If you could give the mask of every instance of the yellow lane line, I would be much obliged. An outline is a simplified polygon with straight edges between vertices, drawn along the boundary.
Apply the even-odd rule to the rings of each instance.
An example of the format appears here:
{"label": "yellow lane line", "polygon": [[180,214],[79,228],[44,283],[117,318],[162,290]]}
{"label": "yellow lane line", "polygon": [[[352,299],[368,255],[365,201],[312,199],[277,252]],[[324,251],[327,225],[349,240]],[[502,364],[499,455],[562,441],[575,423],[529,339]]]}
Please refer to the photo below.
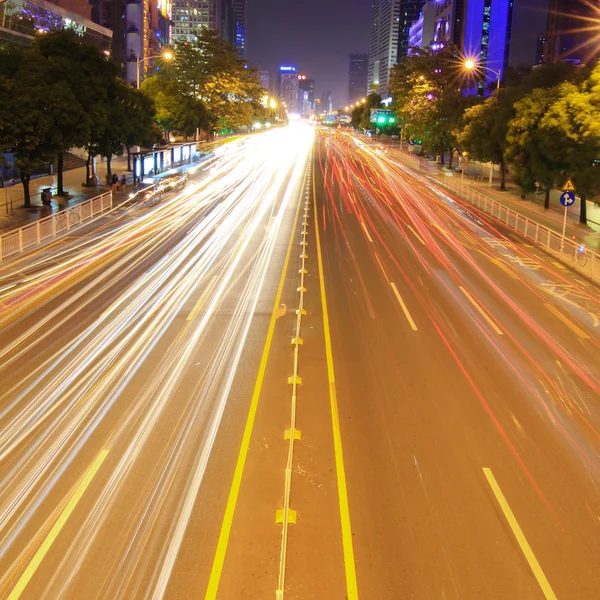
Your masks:
{"label": "yellow lane line", "polygon": [[394,283],[390,281],[390,284],[399,303],[411,327],[415,331],[419,330],[418,329],[408,309]]}
{"label": "yellow lane line", "polygon": [[328,315],[319,229],[316,200],[316,187],[315,180],[313,176],[313,196],[317,254],[321,295],[326,356],[329,384],[329,389],[333,436],[341,527],[347,593],[346,600],[358,600],[358,593],[348,497],[338,407],[336,394],[335,379]]}
{"label": "yellow lane line", "polygon": [[109,451],[104,448],[97,457],[76,489],[74,493],[60,515],[17,583],[8,597],[8,600],[17,600],[21,595],[54,542],[75,508],[92,480],[104,461]]}
{"label": "yellow lane line", "polygon": [[558,268],[562,270],[563,270],[567,269],[560,263],[556,261],[552,261],[552,264]]}
{"label": "yellow lane line", "polygon": [[551,587],[535,555],[517,521],[510,507],[490,468],[484,467],[483,471],[490,486],[518,542],[521,549],[541,588],[544,595],[547,600],[556,600],[556,596]]}
{"label": "yellow lane line", "polygon": [[423,239],[417,232],[410,224],[407,224],[407,226],[415,236],[419,240],[422,245],[426,245],[425,241]]}
{"label": "yellow lane line", "polygon": [[589,335],[582,330],[569,319],[553,306],[547,303],[544,303],[547,309],[560,320],[582,339],[589,339]]}
{"label": "yellow lane line", "polygon": [[216,280],[216,274],[211,280],[201,295],[199,299],[194,307],[188,316],[186,320],[188,321],[192,321],[200,310],[204,303],[214,284]]}
{"label": "yellow lane line", "polygon": [[360,219],[360,222],[363,229],[369,241],[370,242],[372,243],[373,241],[362,219]]}
{"label": "yellow lane line", "polygon": [[494,257],[484,252],[477,248],[475,248],[478,252],[488,259],[501,269],[510,277],[515,280],[519,280],[520,279],[501,259],[497,259]]}
{"label": "yellow lane line", "polygon": [[[278,289],[275,298],[274,305],[252,398],[229,494],[206,593],[205,600],[215,600],[217,595],[235,511],[240,489],[242,477],[247,457],[267,363],[276,322],[279,315],[279,307],[294,238],[302,199],[302,193],[298,199],[298,203],[287,250],[285,257]],[[304,183],[301,189],[304,191],[306,187]]]}
{"label": "yellow lane line", "polygon": [[476,301],[467,291],[463,286],[459,286],[463,293],[475,308],[482,316],[488,323],[497,334],[502,335],[504,334],[491,318]]}

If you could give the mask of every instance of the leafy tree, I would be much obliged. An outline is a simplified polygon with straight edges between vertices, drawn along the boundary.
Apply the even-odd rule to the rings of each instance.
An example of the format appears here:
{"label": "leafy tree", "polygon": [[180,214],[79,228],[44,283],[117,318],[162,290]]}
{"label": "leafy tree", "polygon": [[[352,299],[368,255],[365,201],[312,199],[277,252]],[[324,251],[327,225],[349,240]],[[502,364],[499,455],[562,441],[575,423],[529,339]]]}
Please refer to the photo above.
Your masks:
{"label": "leafy tree", "polygon": [[545,193],[544,207],[549,209],[550,192],[562,176],[566,167],[562,150],[553,138],[549,129],[541,126],[545,115],[559,98],[560,92],[559,86],[549,89],[537,88],[523,98],[515,104],[515,117],[510,123],[507,136],[506,158],[512,163],[515,179],[525,193],[534,191],[539,188]]}
{"label": "leafy tree", "polygon": [[64,82],[71,91],[74,101],[64,107],[65,116],[56,128],[57,142],[54,150],[58,158],[58,193],[63,195],[62,170],[62,157],[64,152],[74,146],[87,148],[89,152],[87,164],[87,180],[91,179],[89,166],[98,150],[95,144],[90,143],[90,137],[98,138],[102,130],[106,127],[114,98],[109,97],[109,92],[117,80],[118,70],[115,64],[111,61],[94,46],[81,42],[74,33],[67,31],[53,31],[37,37],[34,45],[48,62],[48,68],[54,80]]}
{"label": "leafy tree", "polygon": [[515,114],[514,103],[518,96],[518,91],[514,88],[501,89],[494,95],[489,97],[481,104],[476,105],[467,109],[464,116],[464,126],[458,138],[458,142],[461,148],[465,149],[474,159],[485,162],[489,162],[500,165],[501,180],[500,189],[505,191],[505,156],[507,145],[507,137],[509,125]]}
{"label": "leafy tree", "polygon": [[393,68],[390,83],[390,90],[394,100],[394,105],[407,135],[422,139],[425,147],[440,155],[443,165],[445,149],[450,150],[451,158],[457,143],[457,138],[464,110],[473,100],[462,95],[460,90],[461,82],[461,72],[452,49],[447,48],[435,53],[425,49],[414,49],[413,54],[403,59]]}
{"label": "leafy tree", "polygon": [[[203,113],[199,110],[201,105],[192,105],[194,114],[200,117],[198,127],[207,128],[214,128],[220,123],[250,124],[255,113],[259,108],[264,95],[256,70],[247,68],[247,64],[239,56],[235,49],[214,32],[206,29],[201,29],[196,42],[187,42],[176,46],[176,59],[161,70],[158,77],[162,79],[171,79],[179,85],[181,93],[197,102],[201,102],[207,110]],[[242,103],[252,106],[252,111],[242,107]]]}
{"label": "leafy tree", "polygon": [[[564,83],[560,88],[560,95],[541,120],[541,128],[554,145],[559,148],[564,164],[562,180],[568,175],[572,176],[581,200],[580,223],[587,223],[587,198],[600,192],[600,169],[595,161],[600,157],[600,137],[598,133],[600,118],[600,103],[595,95],[594,87],[595,83],[591,80],[582,84]],[[600,76],[600,67],[596,67],[594,81]]]}
{"label": "leafy tree", "polygon": [[67,84],[54,78],[46,60],[35,46],[25,49],[18,47],[5,47],[0,50],[0,151],[14,151],[24,191],[24,206],[30,208],[30,180],[34,171],[45,166],[51,161],[56,149],[62,142],[61,130],[69,123],[68,107],[77,100]]}

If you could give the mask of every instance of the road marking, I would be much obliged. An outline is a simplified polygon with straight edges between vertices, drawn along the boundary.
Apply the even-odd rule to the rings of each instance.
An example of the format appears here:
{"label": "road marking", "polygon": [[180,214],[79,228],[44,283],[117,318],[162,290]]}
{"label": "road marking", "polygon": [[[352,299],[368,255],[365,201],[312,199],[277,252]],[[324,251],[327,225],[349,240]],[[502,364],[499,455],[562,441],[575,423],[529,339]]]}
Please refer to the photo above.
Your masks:
{"label": "road marking", "polygon": [[385,278],[389,281],[387,274],[376,252],[374,252],[374,255]]}
{"label": "road marking", "polygon": [[317,255],[322,303],[323,323],[327,366],[329,382],[329,390],[333,435],[334,448],[342,538],[347,593],[346,600],[358,600],[358,592],[349,508],[347,487],[337,400],[336,396],[335,377],[331,345],[324,275],[316,201],[316,189],[315,178],[313,178],[313,194]]}
{"label": "road marking", "polygon": [[419,330],[418,329],[404,302],[395,285],[393,282],[389,282],[399,303],[411,327],[415,331]]}
{"label": "road marking", "polygon": [[[302,194],[298,199],[298,204],[284,261],[280,280],[275,299],[274,305],[252,398],[229,494],[219,536],[207,589],[204,600],[212,600],[216,599],[231,530],[245,464],[247,457],[267,363],[276,322],[280,312],[280,302],[294,239],[296,235],[296,228],[302,200]],[[302,188],[302,190],[306,189],[305,181]]]}
{"label": "road marking", "polygon": [[547,309],[566,325],[575,333],[582,339],[589,339],[589,335],[582,330],[569,319],[553,306],[547,303],[544,303]]}
{"label": "road marking", "polygon": [[494,330],[498,335],[503,335],[503,333],[496,324],[491,318],[475,300],[467,291],[463,286],[459,286],[462,292],[476,309],[483,317]]}
{"label": "road marking", "polygon": [[369,241],[372,243],[373,241],[362,219],[360,219],[360,222],[363,229]]}
{"label": "road marking", "polygon": [[407,223],[407,226],[415,236],[419,240],[422,245],[426,245],[425,241],[423,239],[411,225]]}
{"label": "road marking", "polygon": [[490,468],[483,467],[483,471],[490,486],[520,546],[522,551],[540,586],[544,595],[547,600],[556,600],[556,596],[553,591],[540,565],[514,515]]}
{"label": "road marking", "polygon": [[215,274],[201,295],[199,299],[194,307],[188,316],[186,320],[188,321],[192,321],[200,310],[212,288],[217,278]]}
{"label": "road marking", "polygon": [[556,261],[552,261],[552,264],[558,268],[562,270],[565,270],[565,267],[560,263]]}
{"label": "road marking", "polygon": [[104,461],[109,451],[107,449],[103,449],[92,464],[89,469],[48,534],[40,546],[9,596],[7,600],[17,600],[21,595],[54,542],[75,508],[92,480]]}

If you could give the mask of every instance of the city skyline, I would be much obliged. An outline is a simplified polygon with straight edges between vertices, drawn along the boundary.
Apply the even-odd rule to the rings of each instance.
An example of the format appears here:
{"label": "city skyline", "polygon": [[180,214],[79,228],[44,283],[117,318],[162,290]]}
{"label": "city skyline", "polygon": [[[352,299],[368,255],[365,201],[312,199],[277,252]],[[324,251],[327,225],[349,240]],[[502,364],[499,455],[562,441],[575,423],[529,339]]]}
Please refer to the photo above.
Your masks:
{"label": "city skyline", "polygon": [[334,106],[346,103],[348,92],[348,54],[356,52],[366,52],[368,48],[371,4],[362,0],[331,0],[325,3],[314,0],[306,0],[303,4],[283,3],[278,0],[251,0],[247,5],[247,57],[252,65],[276,74],[281,64],[296,64],[299,73],[304,73],[316,82],[317,97],[331,90]]}

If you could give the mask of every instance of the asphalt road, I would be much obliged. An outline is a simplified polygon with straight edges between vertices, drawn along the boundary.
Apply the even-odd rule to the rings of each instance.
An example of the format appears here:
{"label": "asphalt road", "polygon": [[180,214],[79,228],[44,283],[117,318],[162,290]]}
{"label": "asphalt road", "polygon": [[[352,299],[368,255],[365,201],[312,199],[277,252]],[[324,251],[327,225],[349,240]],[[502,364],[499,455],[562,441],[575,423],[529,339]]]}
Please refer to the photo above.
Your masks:
{"label": "asphalt road", "polygon": [[597,288],[377,150],[333,130],[318,130],[310,162],[312,130],[301,126],[260,135],[229,147],[212,169],[190,181],[185,191],[153,205],[119,209],[112,217],[0,269],[0,598],[318,599],[592,599],[600,596],[599,422],[600,418],[600,296]]}

